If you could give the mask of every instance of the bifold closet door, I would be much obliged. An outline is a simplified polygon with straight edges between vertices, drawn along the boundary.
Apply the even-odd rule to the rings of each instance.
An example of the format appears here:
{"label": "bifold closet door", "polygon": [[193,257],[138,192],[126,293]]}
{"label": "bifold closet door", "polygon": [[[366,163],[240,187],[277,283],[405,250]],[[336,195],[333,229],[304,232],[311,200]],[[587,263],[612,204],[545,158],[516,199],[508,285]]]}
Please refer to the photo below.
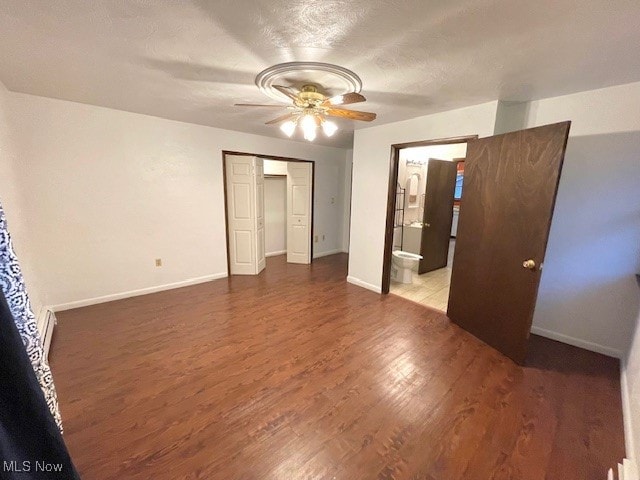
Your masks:
{"label": "bifold closet door", "polygon": [[265,248],[265,227],[264,198],[265,194],[264,171],[263,158],[255,158],[255,165],[256,199],[256,249],[257,273],[261,272],[266,267]]}
{"label": "bifold closet door", "polygon": [[232,155],[227,155],[225,159],[227,198],[227,215],[229,243],[229,265],[231,275],[256,275],[265,267],[264,242],[264,180],[262,159],[250,156]]}
{"label": "bifold closet door", "polygon": [[312,164],[305,162],[288,162],[287,167],[287,263],[311,264],[311,229],[312,187]]}

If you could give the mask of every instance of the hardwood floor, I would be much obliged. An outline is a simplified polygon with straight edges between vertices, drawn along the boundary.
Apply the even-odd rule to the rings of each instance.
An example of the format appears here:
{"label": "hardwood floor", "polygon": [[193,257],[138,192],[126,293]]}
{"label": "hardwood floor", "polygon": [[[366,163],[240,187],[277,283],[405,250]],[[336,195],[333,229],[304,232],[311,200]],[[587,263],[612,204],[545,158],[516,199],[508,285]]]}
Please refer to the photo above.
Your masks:
{"label": "hardwood floor", "polygon": [[613,359],[534,336],[528,366],[522,369],[453,324],[441,313],[393,295],[382,296],[346,283],[346,254],[315,260],[313,266],[287,265],[282,257],[268,258],[267,269],[259,277],[235,277],[184,288],[60,313],[50,356],[65,427],[65,439],[83,479],[96,479],[413,479],[605,479],[607,470],[624,456],[618,362]]}

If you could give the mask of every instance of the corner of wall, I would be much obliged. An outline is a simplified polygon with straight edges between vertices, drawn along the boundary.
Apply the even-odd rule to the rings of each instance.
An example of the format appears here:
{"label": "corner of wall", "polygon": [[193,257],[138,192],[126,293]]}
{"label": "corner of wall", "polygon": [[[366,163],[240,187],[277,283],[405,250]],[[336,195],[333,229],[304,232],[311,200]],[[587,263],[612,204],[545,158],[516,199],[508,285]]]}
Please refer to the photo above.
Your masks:
{"label": "corner of wall", "polygon": [[353,160],[353,149],[347,149],[345,152],[344,173],[343,177],[342,194],[342,199],[343,219],[341,233],[341,251],[345,253],[349,253],[350,237],[351,209],[352,174]]}
{"label": "corner of wall", "polygon": [[27,216],[24,213],[27,200],[25,182],[26,170],[20,168],[22,160],[17,142],[11,114],[11,93],[0,81],[0,153],[0,197],[6,217],[12,240],[28,289],[30,300],[34,313],[40,312],[43,304],[43,300],[33,268],[35,262],[31,251],[33,234],[31,235]]}
{"label": "corner of wall", "polygon": [[525,129],[527,125],[529,117],[529,113],[531,106],[531,102],[520,102],[498,101],[494,129],[494,134],[497,135],[514,131]]}
{"label": "corner of wall", "polygon": [[627,371],[627,362],[625,358],[620,360],[620,375],[621,395],[625,444],[626,457],[635,459],[637,458],[635,446],[635,440],[633,424],[633,412],[631,404],[631,396]]}
{"label": "corner of wall", "polygon": [[631,340],[628,353],[621,360],[621,390],[625,440],[626,452],[627,457],[637,462],[640,458],[640,342],[640,314],[639,312]]}

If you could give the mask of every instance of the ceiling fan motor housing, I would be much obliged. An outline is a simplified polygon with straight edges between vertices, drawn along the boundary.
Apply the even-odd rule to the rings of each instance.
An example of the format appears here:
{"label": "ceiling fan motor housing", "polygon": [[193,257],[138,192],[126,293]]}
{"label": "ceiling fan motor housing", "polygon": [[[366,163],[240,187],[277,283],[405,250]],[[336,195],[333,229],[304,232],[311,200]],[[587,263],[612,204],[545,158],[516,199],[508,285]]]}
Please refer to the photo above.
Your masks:
{"label": "ceiling fan motor housing", "polygon": [[302,86],[301,90],[298,96],[300,100],[300,105],[297,106],[303,107],[308,106],[312,107],[320,104],[327,98],[323,94],[318,91],[318,86],[311,84],[307,84]]}

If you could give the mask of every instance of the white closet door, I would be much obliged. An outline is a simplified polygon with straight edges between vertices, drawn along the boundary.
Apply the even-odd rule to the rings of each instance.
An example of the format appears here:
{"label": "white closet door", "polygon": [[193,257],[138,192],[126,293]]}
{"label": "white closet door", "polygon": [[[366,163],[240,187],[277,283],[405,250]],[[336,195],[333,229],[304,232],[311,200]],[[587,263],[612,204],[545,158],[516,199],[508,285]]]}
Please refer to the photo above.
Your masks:
{"label": "white closet door", "polygon": [[[257,190],[256,157],[228,155],[226,157],[227,210],[229,245],[230,274],[235,275],[254,275],[259,273],[258,266],[258,246]],[[261,200],[262,210],[261,216],[263,233],[264,229],[263,199]],[[261,243],[264,247],[264,234]],[[264,253],[263,255],[263,269],[264,267]]]}
{"label": "white closet door", "polygon": [[312,163],[300,162],[287,162],[287,263],[311,264],[311,217],[312,195]]}
{"label": "white closet door", "polygon": [[255,165],[256,203],[256,254],[257,268],[256,273],[260,272],[264,269],[266,264],[265,255],[265,225],[264,202],[264,172],[263,159],[259,158],[255,158]]}

